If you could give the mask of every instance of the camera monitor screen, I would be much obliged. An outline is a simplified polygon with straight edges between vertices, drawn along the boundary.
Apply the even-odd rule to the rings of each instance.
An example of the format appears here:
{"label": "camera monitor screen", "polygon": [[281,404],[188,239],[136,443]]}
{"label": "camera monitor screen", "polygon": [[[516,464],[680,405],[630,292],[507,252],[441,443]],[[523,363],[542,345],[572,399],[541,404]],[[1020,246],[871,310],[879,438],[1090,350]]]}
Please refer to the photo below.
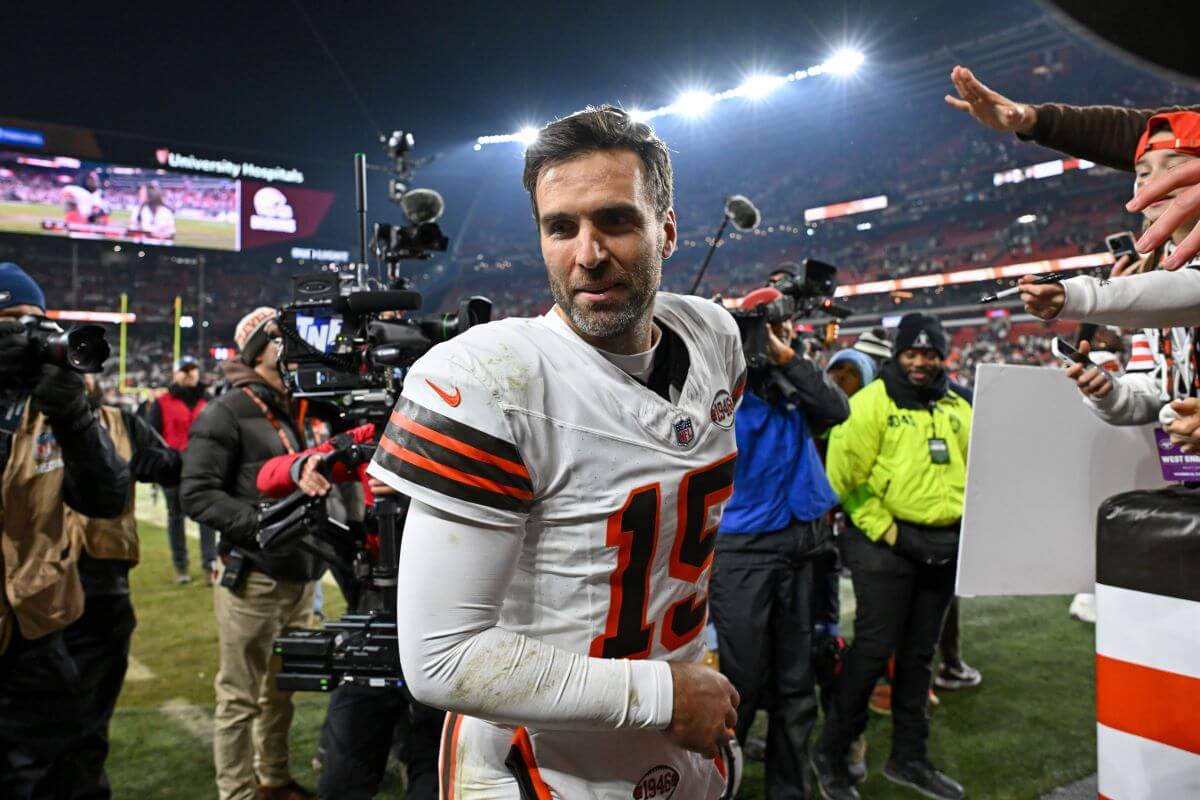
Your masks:
{"label": "camera monitor screen", "polygon": [[59,236],[71,238],[236,251],[240,249],[240,184],[237,180],[188,174],[159,169],[121,166],[67,157],[0,152],[0,232]]}

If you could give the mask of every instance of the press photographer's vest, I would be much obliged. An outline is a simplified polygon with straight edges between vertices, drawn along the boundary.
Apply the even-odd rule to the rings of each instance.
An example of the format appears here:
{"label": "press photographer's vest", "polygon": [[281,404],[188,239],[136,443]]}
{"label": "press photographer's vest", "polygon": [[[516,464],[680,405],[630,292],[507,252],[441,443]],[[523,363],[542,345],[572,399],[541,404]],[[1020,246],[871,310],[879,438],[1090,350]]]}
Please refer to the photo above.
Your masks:
{"label": "press photographer's vest", "polygon": [[0,562],[4,583],[0,601],[0,645],[8,640],[8,629],[16,622],[23,637],[35,639],[64,628],[82,615],[84,599],[81,582],[76,567],[77,550],[73,547],[66,531],[63,486],[64,467],[60,449],[45,417],[26,406],[18,430],[13,434],[9,459],[0,482],[0,496],[3,506],[0,518]]}
{"label": "press photographer's vest", "polygon": [[[81,547],[93,558],[129,561],[136,565],[140,555],[134,507],[134,487],[132,484],[122,515],[111,519],[98,519],[90,518],[70,508],[66,509],[65,523],[71,543],[78,553]],[[117,454],[128,463],[132,461],[132,447],[129,433],[120,409],[103,405],[99,411],[99,419],[102,426],[106,428]]]}
{"label": "press photographer's vest", "polygon": [[206,400],[200,399],[193,407],[189,407],[184,401],[166,392],[158,397],[156,401],[159,405],[161,413],[163,438],[171,448],[181,451],[186,448],[190,429],[195,420],[206,405]]}

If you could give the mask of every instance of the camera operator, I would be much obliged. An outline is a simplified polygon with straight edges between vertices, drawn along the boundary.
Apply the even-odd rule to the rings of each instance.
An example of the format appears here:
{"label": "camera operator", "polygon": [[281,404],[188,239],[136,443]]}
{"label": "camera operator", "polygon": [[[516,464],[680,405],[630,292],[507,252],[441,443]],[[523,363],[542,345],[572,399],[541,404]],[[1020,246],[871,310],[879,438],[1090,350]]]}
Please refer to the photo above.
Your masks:
{"label": "camera operator", "polygon": [[[83,739],[76,753],[77,770],[71,797],[92,800],[112,797],[104,767],[108,749],[108,727],[125,678],[132,635],[137,622],[130,599],[128,573],[139,561],[139,544],[134,504],[134,492],[132,484],[122,514],[112,519],[90,518],[68,508],[67,524],[71,540],[79,553],[78,568],[85,597],[84,614],[63,632],[67,648],[79,672],[79,685],[83,715]],[[117,407],[102,405],[102,393],[94,375],[83,376],[89,405],[110,438],[119,456],[128,462],[133,480],[175,487],[179,482],[181,467],[181,454],[167,445],[140,417]]]}
{"label": "camera operator", "polygon": [[0,263],[0,459],[2,519],[0,523],[0,571],[5,585],[0,593],[0,798],[69,797],[83,724],[78,671],[68,652],[61,632],[83,614],[84,596],[65,520],[67,507],[93,517],[115,517],[124,510],[130,488],[129,467],[117,454],[110,439],[90,411],[80,375],[42,359],[29,326],[44,319],[46,302],[41,288],[14,263]]}
{"label": "camera operator", "polygon": [[[374,797],[385,775],[389,752],[398,723],[407,730],[403,750],[408,779],[405,797],[414,800],[435,800],[438,796],[438,747],[446,714],[414,700],[408,688],[384,689],[346,684],[336,687],[331,696],[321,739],[324,754],[318,796],[343,800],[367,800]],[[259,472],[258,488],[270,497],[284,497],[298,488],[310,497],[327,497],[336,482],[362,481],[367,508],[373,507],[375,494],[395,494],[386,484],[365,477],[366,463],[351,471],[336,463],[328,479],[320,469],[323,455],[351,442],[364,444],[376,442],[374,424],[368,424],[350,430],[317,447],[294,455],[279,456],[267,462]],[[363,613],[387,608],[379,590],[346,585],[347,613]],[[368,549],[378,561],[378,546],[371,541],[377,534],[367,533]]]}
{"label": "camera operator", "polygon": [[885,362],[881,377],[853,395],[849,420],[831,431],[827,455],[828,476],[855,528],[840,536],[843,555],[851,571],[857,603],[854,640],[844,662],[839,683],[812,762],[825,800],[853,800],[859,797],[844,760],[849,744],[865,728],[868,702],[876,681],[884,674],[890,655],[896,653],[892,698],[894,729],[891,754],[883,773],[890,781],[914,787],[929,797],[957,800],[963,796],[962,787],[938,770],[927,758],[929,724],[926,707],[935,648],[953,594],[971,415],[969,403],[949,387],[943,364],[949,342],[939,321],[922,313],[909,313],[900,322],[895,345],[896,357]]}
{"label": "camera operator", "polygon": [[[743,745],[760,706],[768,708],[770,719],[765,756],[768,798],[808,798],[810,786],[806,765],[809,738],[818,713],[812,664],[812,558],[833,535],[825,516],[838,501],[825,475],[812,437],[847,419],[850,408],[844,393],[813,360],[799,356],[787,345],[793,334],[790,320],[765,324],[769,368],[750,374],[735,430],[739,453],[734,479],[735,491],[725,511],[717,538],[710,597],[712,616],[718,635],[721,669],[741,697],[735,734]],[[740,306],[747,311],[782,297],[776,288],[762,288],[747,295]]]}
{"label": "camera operator", "polygon": [[234,332],[240,356],[221,365],[231,388],[208,404],[192,426],[188,448],[184,453],[181,495],[185,512],[196,521],[219,530],[220,585],[213,590],[220,648],[219,669],[215,682],[214,755],[220,800],[298,800],[314,796],[293,782],[288,767],[288,732],[292,717],[291,693],[274,690],[269,672],[273,642],[285,629],[304,627],[312,614],[317,566],[313,557],[299,550],[280,555],[262,553],[257,542],[257,501],[264,498],[255,486],[259,470],[270,457],[302,451],[307,442],[296,420],[278,362],[280,351],[275,309],[262,307],[244,316]]}
{"label": "camera operator", "polygon": [[[186,448],[191,427],[205,406],[207,386],[201,381],[199,364],[194,357],[185,355],[174,362],[171,382],[166,391],[153,400],[149,409],[149,422],[171,448],[181,452]],[[178,484],[163,487],[168,516],[167,530],[172,559],[176,574],[175,584],[189,584],[187,542],[185,534],[185,519],[180,498]],[[211,584],[215,558],[215,531],[207,525],[200,525],[200,539],[201,563],[206,584]]]}

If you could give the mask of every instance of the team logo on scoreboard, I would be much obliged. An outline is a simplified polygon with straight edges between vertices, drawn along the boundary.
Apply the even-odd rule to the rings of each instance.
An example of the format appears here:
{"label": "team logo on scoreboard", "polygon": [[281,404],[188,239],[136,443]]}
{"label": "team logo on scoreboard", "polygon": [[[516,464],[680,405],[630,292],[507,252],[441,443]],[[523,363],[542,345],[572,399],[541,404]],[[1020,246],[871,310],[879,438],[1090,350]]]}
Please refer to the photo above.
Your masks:
{"label": "team logo on scoreboard", "polygon": [[295,233],[297,227],[293,209],[282,191],[275,187],[267,186],[256,191],[253,201],[255,212],[250,218],[249,227],[254,230],[288,233]]}
{"label": "team logo on scoreboard", "polygon": [[170,153],[169,148],[160,148],[155,150],[156,159],[160,165],[166,165],[168,161]]}
{"label": "team logo on scoreboard", "polygon": [[681,446],[686,446],[692,443],[695,437],[693,422],[690,417],[682,417],[673,423],[673,427],[675,436],[676,443]]}
{"label": "team logo on scoreboard", "polygon": [[722,428],[728,429],[733,425],[734,413],[734,402],[729,392],[723,389],[716,394],[710,409],[710,418],[712,422]]}

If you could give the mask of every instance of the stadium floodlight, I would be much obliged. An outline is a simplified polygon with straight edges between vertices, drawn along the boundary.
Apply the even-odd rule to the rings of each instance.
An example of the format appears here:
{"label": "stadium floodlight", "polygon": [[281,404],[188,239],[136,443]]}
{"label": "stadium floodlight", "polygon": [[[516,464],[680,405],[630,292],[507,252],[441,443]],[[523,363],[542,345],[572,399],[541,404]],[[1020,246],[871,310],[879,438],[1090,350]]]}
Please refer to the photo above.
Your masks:
{"label": "stadium floodlight", "polygon": [[1020,224],[1031,224],[1037,222],[1037,216],[1034,214],[1025,214],[1017,218],[1016,222]]}
{"label": "stadium floodlight", "polygon": [[517,134],[517,140],[527,147],[537,141],[539,134],[539,129],[531,126],[525,126]]}
{"label": "stadium floodlight", "polygon": [[679,97],[673,105],[673,110],[687,117],[697,117],[705,113],[715,103],[715,97],[707,92],[699,90],[692,90],[685,93]]}
{"label": "stadium floodlight", "polygon": [[848,48],[844,48],[835,52],[822,66],[824,71],[839,75],[848,76],[854,74],[865,61],[865,55],[859,51]]}
{"label": "stadium floodlight", "polygon": [[646,122],[653,118],[653,113],[649,111],[639,108],[633,108],[626,111],[630,119],[636,122]]}
{"label": "stadium floodlight", "polygon": [[786,82],[786,77],[771,75],[754,75],[746,79],[735,91],[739,95],[753,99],[758,99],[766,96]]}
{"label": "stadium floodlight", "polygon": [[482,144],[481,144],[477,142],[473,146],[474,151],[478,151],[482,150]]}

